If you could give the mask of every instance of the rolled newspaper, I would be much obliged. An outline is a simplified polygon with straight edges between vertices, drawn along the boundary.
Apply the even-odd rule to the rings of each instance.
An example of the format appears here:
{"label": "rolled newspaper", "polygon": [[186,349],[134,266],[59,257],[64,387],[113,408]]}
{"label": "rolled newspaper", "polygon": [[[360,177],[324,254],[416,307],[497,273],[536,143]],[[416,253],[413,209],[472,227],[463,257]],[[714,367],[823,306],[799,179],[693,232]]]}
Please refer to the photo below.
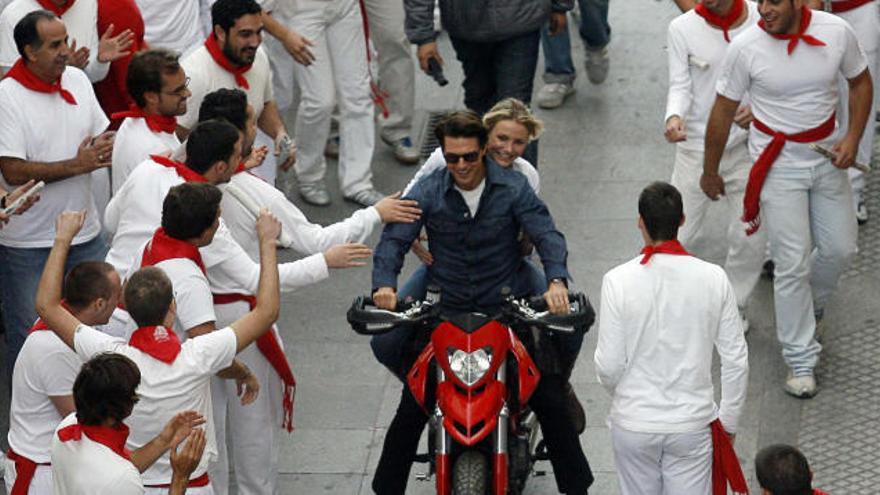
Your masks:
{"label": "rolled newspaper", "polygon": [[[255,219],[259,217],[260,213],[260,207],[243,191],[229,182],[225,187],[224,193],[227,192],[251,213]],[[277,244],[280,246],[278,247],[287,248],[293,244],[288,233],[282,228]]]}
{"label": "rolled newspaper", "polygon": [[[831,160],[835,160],[837,156],[835,152],[819,144],[815,143],[811,143],[809,146],[811,150],[812,150],[822,155]],[[868,173],[872,169],[868,165],[855,160],[852,166],[853,167],[864,173]]]}
{"label": "rolled newspaper", "polygon": [[694,66],[702,70],[706,70],[710,67],[710,63],[697,57],[693,55],[689,55],[688,60],[689,64]]}

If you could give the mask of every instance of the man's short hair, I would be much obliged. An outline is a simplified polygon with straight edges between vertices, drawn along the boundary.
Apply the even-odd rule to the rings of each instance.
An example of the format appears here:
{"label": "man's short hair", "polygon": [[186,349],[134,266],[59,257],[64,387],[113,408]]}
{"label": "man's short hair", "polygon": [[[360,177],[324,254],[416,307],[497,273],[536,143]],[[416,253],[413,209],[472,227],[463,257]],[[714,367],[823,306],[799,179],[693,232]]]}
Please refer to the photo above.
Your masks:
{"label": "man's short hair", "polygon": [[459,138],[476,138],[481,148],[484,147],[488,140],[488,132],[479,116],[474,112],[469,110],[453,112],[442,119],[435,127],[435,135],[442,149],[445,145],[444,141],[446,137]]}
{"label": "man's short hair", "polygon": [[143,107],[147,104],[143,95],[147,92],[161,93],[163,84],[162,75],[174,76],[181,68],[179,61],[179,53],[166,49],[158,48],[138,52],[132,58],[128,68],[126,83],[128,92],[139,107]]}
{"label": "man's short hair", "polygon": [[683,210],[681,194],[675,187],[667,183],[658,181],[651,184],[644,189],[639,196],[638,207],[639,214],[643,221],[650,238],[655,241],[662,241],[675,239],[683,216]]}
{"label": "man's short hair", "polygon": [[73,394],[78,422],[84,425],[99,425],[111,418],[121,423],[129,415],[138,399],[136,393],[141,377],[138,367],[132,360],[120,354],[112,353],[103,353],[95,356],[83,364],[75,380],[73,387]]}
{"label": "man's short hair", "polygon": [[165,318],[173,301],[172,283],[165,273],[160,269],[152,266],[142,268],[133,274],[125,284],[124,295],[125,308],[135,322],[139,327],[154,326],[160,326],[164,324]]}
{"label": "man's short hair", "polygon": [[242,91],[238,89],[226,89],[224,88],[207,94],[200,105],[198,117],[200,122],[216,119],[221,119],[226,120],[241,131],[244,132],[246,128],[248,119],[247,112],[247,95]]}
{"label": "man's short hair", "polygon": [[810,495],[814,492],[811,487],[812,478],[808,462],[804,455],[797,449],[789,445],[777,444],[763,448],[755,457],[756,477],[761,487],[774,495]]}
{"label": "man's short hair", "polygon": [[116,269],[108,263],[100,261],[86,261],[78,264],[71,269],[64,279],[63,292],[63,297],[67,305],[73,310],[82,310],[100,298],[108,300],[112,297],[114,288],[109,276]]}
{"label": "man's short hair", "polygon": [[245,15],[252,14],[260,14],[263,8],[254,0],[218,0],[213,5],[211,9],[212,26],[219,26],[227,33],[238,19]]}
{"label": "man's short hair", "polygon": [[186,145],[186,165],[191,169],[201,174],[206,173],[215,162],[228,160],[233,153],[235,145],[240,136],[239,130],[225,120],[208,120],[197,124],[188,137]]}
{"label": "man's short hair", "polygon": [[16,47],[23,60],[27,60],[25,51],[25,47],[30,46],[35,49],[39,49],[42,45],[43,41],[39,35],[37,26],[40,20],[51,20],[59,18],[55,14],[47,10],[36,10],[27,14],[15,24],[13,34]]}
{"label": "man's short hair", "polygon": [[176,239],[183,240],[199,237],[204,231],[213,226],[219,212],[222,193],[216,186],[205,183],[182,183],[170,189],[163,202],[161,226],[169,236]]}

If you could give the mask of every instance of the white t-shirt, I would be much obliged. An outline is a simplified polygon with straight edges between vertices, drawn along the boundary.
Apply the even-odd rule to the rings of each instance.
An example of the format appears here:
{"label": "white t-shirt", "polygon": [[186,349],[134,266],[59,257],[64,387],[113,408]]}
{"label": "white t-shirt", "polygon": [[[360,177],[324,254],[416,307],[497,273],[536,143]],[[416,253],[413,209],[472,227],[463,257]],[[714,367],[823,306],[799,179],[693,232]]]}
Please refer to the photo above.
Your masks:
{"label": "white t-shirt", "polygon": [[[707,121],[716,97],[715,87],[725,54],[730,44],[724,39],[723,31],[712,26],[692,9],[680,15],[669,24],[667,40],[669,71],[669,87],[664,122],[676,114],[685,121],[687,140],[676,144],[683,149],[703,152]],[[748,15],[741,25],[728,31],[731,40],[756,24],[759,18],[757,8],[752,1],[745,2]],[[747,131],[734,124],[728,137],[727,148],[732,147],[746,141]]]}
{"label": "white t-shirt", "polygon": [[73,384],[82,364],[82,360],[52,331],[35,331],[28,335],[15,362],[12,379],[12,394],[10,408],[10,426],[8,434],[9,445],[15,452],[38,463],[46,463],[50,461],[52,438],[56,428],[63,418],[49,398],[51,396],[68,396],[72,394]]}
{"label": "white t-shirt", "polygon": [[126,118],[121,125],[115,136],[112,157],[112,190],[116,193],[134,168],[153,154],[166,156],[178,148],[181,144],[175,133],[155,132],[149,129],[144,118]]}
{"label": "white t-shirt", "polygon": [[[12,78],[0,80],[0,156],[39,162],[53,162],[72,159],[76,156],[79,145],[88,137],[95,137],[105,130],[109,122],[98,103],[89,80],[80,69],[68,67],[61,77],[62,87],[71,92],[78,104],[70,105],[57,93],[41,93],[27,89]],[[54,226],[57,216],[64,211],[87,211],[85,224],[72,243],[80,244],[96,238],[101,228],[92,192],[92,174],[82,174],[64,180],[48,183],[40,195],[40,201],[23,214],[13,216],[0,232],[0,245],[17,248],[45,248],[53,245],[55,234]],[[14,189],[0,176],[0,185],[7,190]]]}
{"label": "white t-shirt", "polygon": [[182,60],[181,64],[190,80],[189,88],[192,94],[187,103],[187,113],[178,119],[179,125],[192,129],[198,121],[198,112],[204,97],[208,94],[219,89],[239,89],[245,92],[257,118],[261,115],[265,103],[273,100],[272,75],[267,55],[262,47],[258,48],[252,67],[243,75],[248,82],[249,88],[245,89],[237,86],[234,75],[217,64],[204,46],[200,47]]}
{"label": "white t-shirt", "polygon": [[[57,434],[52,434],[52,453],[51,458],[53,473],[55,495],[89,495],[102,494],[125,495],[141,495],[145,492],[141,476],[134,464],[100,443],[93,441],[83,434],[80,440],[61,442]],[[77,422],[75,413],[70,413],[58,426],[58,430]]]}
{"label": "white t-shirt", "polygon": [[[75,40],[77,49],[84,46],[89,49],[89,62],[85,69],[86,74],[93,83],[103,80],[109,71],[110,63],[99,63],[97,59],[100,36],[97,30],[97,0],[77,0],[74,4],[67,10],[61,18],[66,28],[68,36],[68,42],[72,45]],[[14,26],[27,14],[35,10],[44,9],[36,0],[12,0],[0,15],[0,67],[7,72],[20,56],[14,41]],[[118,30],[113,34],[119,34]]]}
{"label": "white t-shirt", "polygon": [[[181,351],[171,364],[158,360],[118,339],[111,337],[85,325],[80,325],[77,329],[74,342],[77,354],[85,361],[102,352],[114,352],[126,356],[136,363],[141,373],[141,381],[137,391],[140,399],[126,423],[132,429],[126,446],[132,450],[142,447],[158,435],[173,416],[181,411],[196,410],[208,420],[204,426],[207,442],[203,456],[191,479],[199,477],[206,472],[208,464],[216,460],[217,451],[210,391],[210,380],[213,375],[231,365],[237,350],[237,339],[232,329],[228,327],[189,339],[181,344]],[[142,474],[144,485],[166,484],[170,482],[172,474],[169,457],[167,453]]]}
{"label": "white t-shirt", "polygon": [[[419,180],[440,168],[446,168],[447,164],[443,155],[442,148],[438,147],[434,151],[415,174],[404,190],[403,195],[405,196]],[[540,179],[537,169],[525,159],[520,157],[515,159],[512,165],[512,169],[521,173],[526,177],[528,183],[534,191],[536,195],[540,193]]]}
{"label": "white t-shirt", "polygon": [[[811,46],[801,40],[790,56],[787,52],[788,41],[774,38],[757,26],[751,27],[731,42],[716,87],[718,94],[739,102],[748,91],[755,118],[775,130],[789,135],[816,128],[825,122],[836,109],[838,102],[838,73],[851,80],[867,68],[866,58],[851,27],[837,16],[820,11],[813,11],[811,22],[806,32],[824,42],[826,46]],[[809,149],[808,143],[797,143],[788,141],[773,167],[810,167],[826,163],[828,159]],[[750,153],[755,160],[772,140],[772,136],[763,133],[752,126],[749,135]],[[837,140],[836,132],[818,143],[831,147]]]}
{"label": "white t-shirt", "polygon": [[136,0],[145,25],[145,40],[152,47],[170,49],[185,55],[198,47],[204,40],[200,26],[200,0]]}
{"label": "white t-shirt", "polygon": [[[108,206],[105,217],[105,228],[113,237],[106,261],[114,265],[122,277],[142,253],[142,248],[161,224],[162,204],[169,190],[174,186],[184,182],[175,170],[158,164],[149,159],[135,168]],[[200,249],[213,292],[218,294],[235,293],[255,294],[258,286],[260,269],[259,264],[253,261],[235,241],[222,220],[211,244]],[[303,259],[278,265],[282,291],[292,291],[327,278],[329,274],[324,254],[316,254]]]}
{"label": "white t-shirt", "polygon": [[290,242],[282,247],[293,249],[304,254],[314,254],[324,252],[333,245],[349,242],[363,243],[380,223],[382,218],[374,207],[363,208],[354,212],[349,218],[325,227],[308,221],[304,214],[279,190],[263,180],[249,173],[239,173],[234,175],[230,183],[220,186],[224,192],[221,204],[221,215],[232,236],[254,261],[259,261],[259,243],[255,230],[256,215],[238,199],[240,194],[257,209],[268,208],[281,222],[285,240]]}
{"label": "white t-shirt", "polygon": [[476,216],[482,194],[485,188],[485,178],[472,190],[465,190],[456,185],[453,187],[460,193],[468,208],[472,217]]}
{"label": "white t-shirt", "polygon": [[[703,429],[718,417],[727,431],[735,433],[744,405],[748,379],[748,353],[733,290],[722,268],[690,256],[655,254],[645,266],[640,264],[641,256],[610,270],[603,278],[598,341],[595,356],[596,371],[600,381],[612,395],[609,422],[629,431],[652,433],[680,433]],[[712,376],[713,347],[719,353],[721,365],[721,408],[715,406]]]}

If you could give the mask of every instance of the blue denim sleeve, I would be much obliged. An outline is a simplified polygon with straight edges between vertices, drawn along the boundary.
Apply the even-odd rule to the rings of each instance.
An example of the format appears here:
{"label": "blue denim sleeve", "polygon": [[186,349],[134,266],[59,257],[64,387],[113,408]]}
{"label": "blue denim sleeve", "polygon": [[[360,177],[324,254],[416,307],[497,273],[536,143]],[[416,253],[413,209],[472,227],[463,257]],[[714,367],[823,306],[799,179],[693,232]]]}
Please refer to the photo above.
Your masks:
{"label": "blue denim sleeve", "polygon": [[381,287],[390,287],[397,288],[397,277],[401,270],[405,256],[414,241],[420,233],[431,203],[424,186],[426,179],[417,183],[407,195],[406,199],[415,199],[422,210],[420,219],[412,223],[388,223],[383,230],[379,243],[375,249],[373,259],[372,286],[373,291]]}
{"label": "blue denim sleeve", "polygon": [[548,281],[557,278],[570,279],[567,269],[567,249],[564,235],[558,231],[546,205],[534,192],[531,188],[524,184],[520,189],[514,207],[514,212],[524,231],[528,234],[535,246],[540,258]]}
{"label": "blue denim sleeve", "polygon": [[574,0],[552,0],[552,12],[567,12],[573,9],[574,5]]}

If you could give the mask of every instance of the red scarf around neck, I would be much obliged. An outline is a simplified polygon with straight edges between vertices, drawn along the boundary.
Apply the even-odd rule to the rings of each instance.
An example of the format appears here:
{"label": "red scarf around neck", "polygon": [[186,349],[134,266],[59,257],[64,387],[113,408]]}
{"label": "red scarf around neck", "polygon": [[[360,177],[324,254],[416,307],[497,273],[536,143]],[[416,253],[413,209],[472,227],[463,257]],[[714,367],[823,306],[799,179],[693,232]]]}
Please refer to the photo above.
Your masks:
{"label": "red scarf around neck", "polygon": [[77,102],[72,93],[62,87],[60,78],[53,83],[48,83],[42,80],[27,67],[21,57],[14,64],[5,77],[10,77],[20,83],[23,87],[36,92],[49,94],[58,93],[68,104],[77,105]]}
{"label": "red scarf around neck", "polygon": [[151,160],[158,164],[175,170],[179,176],[187,182],[199,182],[206,183],[208,182],[205,177],[189,168],[185,164],[160,155],[150,155]]}
{"label": "red scarf around neck", "polygon": [[[38,331],[49,331],[49,328],[42,319],[38,318],[35,323],[28,332],[29,334]],[[61,300],[61,305],[70,312],[72,312],[70,308],[64,299]]]}
{"label": "red scarf around neck", "polygon": [[52,0],[37,0],[38,3],[46,10],[53,12],[56,16],[61,17],[72,7],[76,0],[67,0],[62,7],[55,4]]}
{"label": "red scarf around neck", "polygon": [[249,90],[249,84],[244,74],[251,68],[252,64],[237,66],[225,55],[220,47],[214,34],[213,33],[206,38],[205,45],[208,52],[216,63],[222,68],[233,75],[238,86]]}
{"label": "red scarf around neck", "polygon": [[206,274],[206,269],[198,248],[190,243],[170,237],[160,226],[155,232],[150,242],[145,246],[141,262],[141,268],[149,266],[153,266],[163,261],[174,259],[189,259],[199,267],[203,274]]}
{"label": "red scarf around neck", "polygon": [[655,246],[649,245],[644,247],[641,252],[643,256],[640,262],[643,265],[647,264],[651,257],[655,254],[690,255],[683,247],[678,240],[669,240]]}
{"label": "red scarf around neck", "polygon": [[729,30],[737,22],[745,7],[745,0],[734,0],[729,11],[726,15],[720,15],[716,14],[706,7],[703,2],[698,3],[694,9],[696,14],[704,18],[708,24],[722,30],[726,42],[730,42]]}
{"label": "red scarf around neck", "polygon": [[715,419],[710,425],[713,448],[712,473],[712,495],[726,495],[728,483],[733,492],[739,494],[748,494],[748,488],[738,459],[729,437],[719,419]]}
{"label": "red scarf around neck", "polygon": [[142,108],[132,105],[128,111],[116,112],[111,115],[112,120],[128,118],[143,118],[148,128],[155,133],[165,132],[170,134],[174,133],[177,127],[177,120],[175,116],[167,116],[156,114],[146,114]]}
{"label": "red scarf around neck", "polygon": [[175,332],[162,326],[148,326],[137,329],[130,337],[129,344],[154,358],[167,364],[173,363],[181,350],[181,344]]}
{"label": "red scarf around neck", "polygon": [[107,447],[120,456],[130,461],[130,452],[124,447],[129,434],[129,429],[124,423],[120,423],[118,427],[115,428],[103,426],[87,425],[82,425],[77,422],[60,429],[57,433],[61,442],[76,441],[80,441],[83,434],[91,440]]}
{"label": "red scarf around neck", "polygon": [[[790,56],[798,44],[802,40],[806,43],[813,46],[825,46],[825,43],[811,35],[805,34],[811,22],[812,12],[807,6],[801,6],[801,19],[797,34],[774,34],[767,32],[774,38],[788,41],[787,52]],[[764,20],[762,18],[757,24],[766,31]]]}

